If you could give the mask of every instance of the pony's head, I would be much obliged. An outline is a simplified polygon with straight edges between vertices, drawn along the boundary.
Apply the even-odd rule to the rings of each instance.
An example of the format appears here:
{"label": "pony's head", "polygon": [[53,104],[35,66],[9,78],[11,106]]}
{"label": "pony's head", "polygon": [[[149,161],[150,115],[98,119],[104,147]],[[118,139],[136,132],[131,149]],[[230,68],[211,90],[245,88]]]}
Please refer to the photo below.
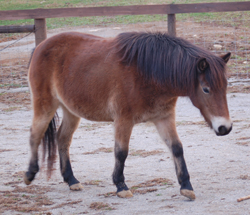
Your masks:
{"label": "pony's head", "polygon": [[229,53],[221,57],[219,57],[210,52],[195,45],[181,38],[176,37],[172,37],[165,33],[158,32],[152,33],[127,32],[118,35],[115,40],[114,46],[121,62],[127,66],[134,65],[144,81],[149,84],[152,84],[164,90],[178,96],[189,96],[194,105],[199,108],[206,121],[215,131],[217,135],[226,135],[232,130],[232,124],[229,115],[226,96],[227,83],[226,72],[226,66],[231,54]]}
{"label": "pony's head", "polygon": [[229,114],[227,103],[226,93],[227,87],[227,81],[225,73],[226,64],[231,56],[231,52],[225,55],[213,60],[215,62],[211,62],[211,59],[201,58],[197,60],[196,68],[197,74],[197,80],[196,89],[190,98],[194,106],[198,108],[205,119],[217,135],[227,135],[232,129],[232,123]]}

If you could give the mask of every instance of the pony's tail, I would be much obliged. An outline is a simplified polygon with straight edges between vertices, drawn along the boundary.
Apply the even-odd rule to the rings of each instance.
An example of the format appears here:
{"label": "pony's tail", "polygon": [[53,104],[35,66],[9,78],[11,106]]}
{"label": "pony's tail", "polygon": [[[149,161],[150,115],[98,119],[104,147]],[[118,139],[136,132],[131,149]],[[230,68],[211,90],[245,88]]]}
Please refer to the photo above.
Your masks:
{"label": "pony's tail", "polygon": [[30,66],[32,59],[35,49],[36,48],[34,48],[31,53],[31,54],[28,64],[27,68],[28,68],[29,70]]}
{"label": "pony's tail", "polygon": [[59,118],[57,113],[56,112],[53,118],[49,124],[47,129],[44,135],[43,141],[43,161],[45,161],[46,155],[47,151],[48,152],[47,163],[47,178],[49,179],[51,176],[53,170],[53,166],[55,162],[56,158],[57,146],[56,141],[57,125],[59,121]]}

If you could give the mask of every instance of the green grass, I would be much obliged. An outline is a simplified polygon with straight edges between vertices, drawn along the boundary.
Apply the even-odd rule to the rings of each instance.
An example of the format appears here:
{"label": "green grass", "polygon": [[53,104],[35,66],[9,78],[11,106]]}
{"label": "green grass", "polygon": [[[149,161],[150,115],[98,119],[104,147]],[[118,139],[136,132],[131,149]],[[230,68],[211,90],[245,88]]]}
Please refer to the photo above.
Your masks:
{"label": "green grass", "polygon": [[21,107],[12,106],[14,107],[11,107],[3,109],[4,112],[11,112],[19,109]]}
{"label": "green grass", "polygon": [[[26,85],[16,84],[0,84],[0,88],[7,87],[17,88],[22,87],[28,87]],[[1,95],[3,95],[2,93]]]}
{"label": "green grass", "polygon": [[[26,9],[47,8],[59,8],[82,7],[91,7],[114,6],[134,5],[157,4],[182,4],[193,3],[222,2],[226,2],[245,1],[243,0],[176,0],[7,0],[0,0],[0,10],[22,10]],[[55,18],[46,20],[48,29],[52,29],[64,27],[75,26],[98,25],[107,25],[122,24],[141,23],[145,22],[166,21],[167,19],[167,15],[121,15],[123,16],[85,17]],[[242,12],[235,12],[231,13],[205,13],[183,14],[177,14],[177,20],[181,20],[192,19],[196,21],[217,20],[226,20],[239,17]],[[25,20],[15,20],[11,21],[7,20],[0,20],[0,25],[23,25],[34,24],[34,20],[30,19]],[[245,16],[250,17],[250,12],[244,12]]]}
{"label": "green grass", "polygon": [[25,9],[46,8],[57,8],[76,7],[93,6],[91,7],[99,6],[97,7],[106,6],[113,6],[134,5],[158,4],[178,4],[197,3],[220,2],[230,2],[245,1],[243,0],[105,0],[51,0],[7,0],[9,1],[4,0],[0,0],[0,10],[21,10]]}

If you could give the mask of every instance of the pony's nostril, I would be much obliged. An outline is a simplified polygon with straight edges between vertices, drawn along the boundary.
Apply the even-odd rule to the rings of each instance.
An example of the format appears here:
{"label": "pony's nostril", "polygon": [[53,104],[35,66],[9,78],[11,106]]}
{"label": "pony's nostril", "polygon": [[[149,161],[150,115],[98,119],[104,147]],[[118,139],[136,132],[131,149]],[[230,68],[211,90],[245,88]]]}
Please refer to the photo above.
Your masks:
{"label": "pony's nostril", "polygon": [[226,127],[225,126],[221,126],[218,128],[219,132],[220,135],[224,135],[228,133],[228,131]]}

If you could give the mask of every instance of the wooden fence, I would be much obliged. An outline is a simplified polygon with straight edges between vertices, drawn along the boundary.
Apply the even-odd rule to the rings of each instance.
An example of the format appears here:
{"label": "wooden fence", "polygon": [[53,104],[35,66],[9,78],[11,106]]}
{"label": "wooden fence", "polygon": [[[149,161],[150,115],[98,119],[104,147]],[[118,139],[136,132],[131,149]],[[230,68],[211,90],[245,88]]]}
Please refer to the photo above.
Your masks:
{"label": "wooden fence", "polygon": [[37,45],[41,42],[47,38],[46,27],[46,18],[74,17],[101,16],[129,15],[162,14],[168,14],[168,34],[176,36],[176,21],[175,14],[182,13],[192,13],[215,12],[246,11],[250,10],[250,1],[245,2],[232,2],[210,3],[188,4],[177,4],[155,5],[140,5],[124,6],[102,7],[92,7],[70,8],[42,9],[18,10],[0,11],[0,20],[9,20],[30,19],[34,19],[34,25],[28,26],[0,26],[0,33],[9,33],[30,32],[34,31],[35,35],[36,45]]}

